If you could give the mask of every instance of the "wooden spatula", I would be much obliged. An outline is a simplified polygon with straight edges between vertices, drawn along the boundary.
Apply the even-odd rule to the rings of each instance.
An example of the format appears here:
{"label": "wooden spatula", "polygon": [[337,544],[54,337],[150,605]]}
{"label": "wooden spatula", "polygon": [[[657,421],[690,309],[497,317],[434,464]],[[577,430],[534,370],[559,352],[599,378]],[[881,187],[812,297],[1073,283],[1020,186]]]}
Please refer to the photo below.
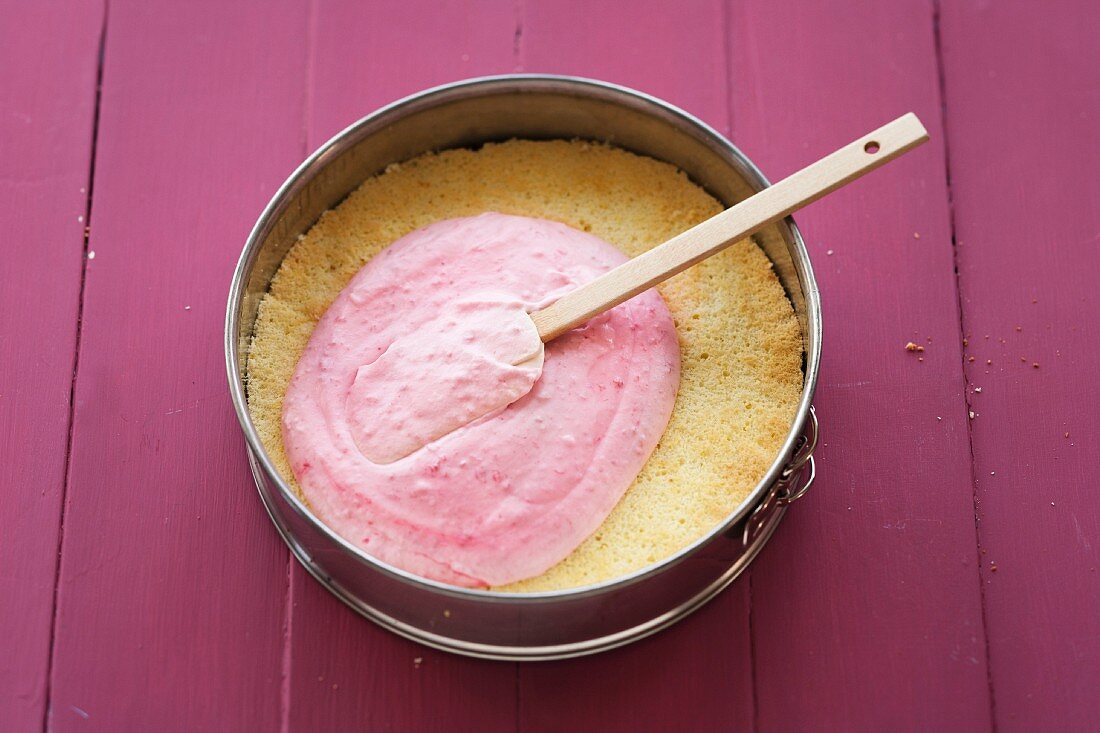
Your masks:
{"label": "wooden spatula", "polygon": [[[910,113],[872,132],[729,209],[562,296],[552,304],[528,315],[521,307],[500,309],[479,339],[477,328],[448,321],[426,338],[392,346],[372,364],[360,368],[348,398],[359,420],[351,421],[359,449],[367,458],[382,465],[396,461],[466,424],[507,406],[526,393],[542,373],[545,343],[676,274],[926,141],[928,135],[916,116]],[[450,357],[470,347],[479,352],[467,360],[518,366],[522,374],[497,370],[489,384],[472,389],[470,376],[455,368]],[[407,401],[405,393],[392,391],[393,379],[377,378],[384,371],[421,384],[432,384],[419,401]],[[504,377],[514,380],[513,388],[503,389]],[[435,353],[442,348],[447,358]]]}
{"label": "wooden spatula", "polygon": [[529,314],[543,343],[548,342],[571,329],[701,261],[929,140],[925,129],[914,113],[909,113],[851,143],[732,207],[568,293],[547,307]]}

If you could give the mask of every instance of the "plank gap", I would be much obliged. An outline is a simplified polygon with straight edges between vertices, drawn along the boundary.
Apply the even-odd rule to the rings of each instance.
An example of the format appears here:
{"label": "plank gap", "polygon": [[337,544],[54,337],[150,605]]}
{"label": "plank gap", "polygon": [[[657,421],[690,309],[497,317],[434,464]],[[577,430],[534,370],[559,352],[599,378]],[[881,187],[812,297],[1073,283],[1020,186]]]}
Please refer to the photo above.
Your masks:
{"label": "plank gap", "polygon": [[[955,208],[952,187],[950,143],[947,122],[946,78],[942,44],[940,0],[932,0],[932,20],[937,80],[937,92],[939,96],[943,139],[945,183],[947,195],[948,218],[951,243],[959,331],[958,337],[962,343],[966,343],[967,335],[962,296],[962,285],[960,271]],[[990,649],[989,631],[987,617],[987,603],[981,558],[981,538],[977,470],[972,426],[973,405],[969,391],[970,377],[964,348],[962,368],[962,390],[964,405],[967,415],[966,423],[967,446],[969,453],[977,564],[976,574],[978,580],[982,629],[986,667],[986,674],[989,699],[991,728],[995,733],[997,729],[996,705]]]}
{"label": "plank gap", "polygon": [[65,479],[62,485],[60,501],[60,513],[53,580],[53,589],[45,681],[45,694],[42,718],[42,731],[48,731],[52,707],[52,683],[58,613],[58,595],[60,583],[61,561],[63,551],[67,494],[72,476],[71,464],[74,430],[77,376],[79,369],[83,320],[92,210],[104,69],[104,63],[109,11],[109,0],[104,0],[97,50],[95,88],[91,132],[91,142],[88,173],[85,186],[86,192],[83,220],[82,253],[76,315],[76,329],[72,363],[72,374],[68,402],[68,420],[64,462],[65,468]]}
{"label": "plank gap", "polygon": [[758,692],[756,681],[757,659],[757,649],[754,624],[753,601],[753,585],[751,567],[745,580],[747,587],[747,592],[749,647],[751,682],[751,729],[755,732],[760,730]]}
{"label": "plank gap", "polygon": [[[293,682],[292,668],[293,628],[293,584],[295,556],[287,545],[286,559],[283,630],[279,710],[280,733],[287,733],[291,730],[290,715],[291,690]],[[301,159],[305,159],[310,153],[310,140],[317,20],[317,0],[308,0],[306,12],[306,23],[304,53],[304,81],[300,149]]]}
{"label": "plank gap", "polygon": [[526,13],[525,0],[514,0],[513,8],[515,17],[515,29],[513,35],[513,70],[518,72],[524,70],[524,45],[523,37],[524,25],[526,18]]}
{"label": "plank gap", "polygon": [[302,127],[301,148],[303,160],[311,151],[309,146],[313,95],[316,34],[317,28],[317,0],[308,0],[306,15],[306,37],[304,57],[304,69],[305,83],[302,116]]}
{"label": "plank gap", "polygon": [[[732,87],[735,71],[732,44],[734,28],[731,0],[726,0],[720,7],[721,14],[723,65],[726,74],[725,129],[721,132],[737,146],[734,134],[736,120],[734,98]],[[760,712],[757,667],[757,656],[756,629],[754,625],[753,580],[753,568],[750,564],[743,580],[747,587],[747,616],[749,655],[750,712],[751,730],[755,732],[760,730]]]}
{"label": "plank gap", "polygon": [[280,697],[280,733],[290,733],[289,713],[292,661],[292,624],[293,620],[292,605],[293,564],[295,560],[292,552],[287,549],[286,582],[284,601],[283,646],[281,664]]}

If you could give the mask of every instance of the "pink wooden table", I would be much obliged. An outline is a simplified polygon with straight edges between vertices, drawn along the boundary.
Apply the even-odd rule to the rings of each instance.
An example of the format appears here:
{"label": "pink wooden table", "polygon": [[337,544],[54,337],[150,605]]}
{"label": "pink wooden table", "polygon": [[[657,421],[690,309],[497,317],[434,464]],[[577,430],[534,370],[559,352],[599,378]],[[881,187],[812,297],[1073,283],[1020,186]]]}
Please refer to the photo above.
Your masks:
{"label": "pink wooden table", "polygon": [[[898,2],[473,0],[44,1],[0,0],[0,628],[0,730],[432,730],[1083,731],[1100,729],[1100,505],[1092,477],[1100,440],[1095,362],[1100,355],[1100,6],[1094,1],[903,0]],[[516,70],[573,73],[623,83],[669,99],[725,132],[774,179],[908,109],[919,113],[933,142],[800,215],[823,292],[826,338],[817,406],[824,430],[817,483],[744,577],[714,602],[666,633],[596,658],[545,664],[485,663],[434,652],[386,633],[342,606],[292,562],[255,496],[225,382],[220,332],[231,269],[258,211],[297,162],[334,132],[385,102],[439,82]],[[923,363],[902,347],[911,340],[926,346]]]}

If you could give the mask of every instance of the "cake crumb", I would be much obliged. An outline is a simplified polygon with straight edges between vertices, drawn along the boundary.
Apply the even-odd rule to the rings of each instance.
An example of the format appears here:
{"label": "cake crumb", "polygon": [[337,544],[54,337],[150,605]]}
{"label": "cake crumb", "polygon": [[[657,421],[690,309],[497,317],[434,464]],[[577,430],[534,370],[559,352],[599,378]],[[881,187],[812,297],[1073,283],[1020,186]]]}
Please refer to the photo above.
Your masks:
{"label": "cake crumb", "polygon": [[1033,368],[1038,369],[1040,366],[1038,362],[1033,362],[1032,365]]}
{"label": "cake crumb", "polygon": [[830,249],[829,248],[826,252],[827,257],[828,256],[832,256],[834,254],[834,250]]}
{"label": "cake crumb", "polygon": [[980,387],[975,387],[974,390],[975,393],[980,393],[982,392],[982,388]]}
{"label": "cake crumb", "polygon": [[421,665],[423,661],[423,657],[415,657],[413,660],[414,666],[415,668],[419,668]]}
{"label": "cake crumb", "polygon": [[962,341],[962,345],[966,348],[969,344],[969,340],[968,338],[964,338]]}
{"label": "cake crumb", "polygon": [[968,358],[968,363],[972,363],[975,361],[975,357],[971,356],[969,357]]}
{"label": "cake crumb", "polygon": [[95,259],[96,254],[95,251],[89,251],[87,257],[90,260]]}
{"label": "cake crumb", "polygon": [[916,239],[920,239],[920,235],[921,236],[919,232],[914,232],[913,234],[913,238]]}
{"label": "cake crumb", "polygon": [[905,350],[910,352],[914,352],[918,350],[918,345],[911,341],[906,343]]}
{"label": "cake crumb", "polygon": [[992,361],[991,359],[987,359],[986,364],[988,365],[992,365]]}
{"label": "cake crumb", "polygon": [[1064,435],[1065,438],[1069,438],[1070,437],[1070,433],[1069,432],[1065,432]]}
{"label": "cake crumb", "polygon": [[1022,327],[1020,325],[1016,325],[1015,328],[1015,329],[1017,332],[1021,332],[1022,331]]}
{"label": "cake crumb", "polygon": [[976,413],[972,410],[968,412],[970,420],[971,419],[973,419],[976,417]]}
{"label": "cake crumb", "polygon": [[191,306],[189,305],[185,305],[184,308],[185,311],[189,311],[191,310]]}
{"label": "cake crumb", "polygon": [[450,618],[451,616],[451,612],[449,609],[445,609],[443,612],[444,617],[446,618]]}

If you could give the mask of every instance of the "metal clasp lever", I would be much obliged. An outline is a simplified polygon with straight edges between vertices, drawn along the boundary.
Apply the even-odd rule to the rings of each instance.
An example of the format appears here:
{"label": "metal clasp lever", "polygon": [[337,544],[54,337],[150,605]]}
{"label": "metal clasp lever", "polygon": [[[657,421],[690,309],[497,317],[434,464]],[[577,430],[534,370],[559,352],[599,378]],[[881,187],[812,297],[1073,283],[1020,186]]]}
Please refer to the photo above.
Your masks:
{"label": "metal clasp lever", "polygon": [[775,507],[785,507],[805,495],[816,478],[816,467],[813,454],[818,442],[819,434],[819,426],[815,410],[811,405],[806,432],[800,437],[792,454],[792,458],[782,470],[778,479],[763,501],[757,506],[746,521],[743,536],[743,545],[747,547],[757,538],[770,519]]}

